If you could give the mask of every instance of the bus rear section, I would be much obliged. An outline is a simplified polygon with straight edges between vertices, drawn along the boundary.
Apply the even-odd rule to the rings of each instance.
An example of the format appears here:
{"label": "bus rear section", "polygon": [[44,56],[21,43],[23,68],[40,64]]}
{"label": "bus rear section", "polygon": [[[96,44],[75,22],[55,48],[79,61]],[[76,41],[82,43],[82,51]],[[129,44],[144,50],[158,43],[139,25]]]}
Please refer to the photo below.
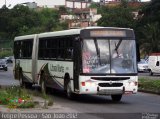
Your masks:
{"label": "bus rear section", "polygon": [[121,99],[122,95],[127,93],[132,94],[136,93],[138,88],[137,66],[136,63],[136,45],[133,30],[129,29],[104,28],[102,29],[89,29],[83,30],[81,31],[82,45],[81,54],[82,52],[82,71],[79,76],[79,93],[82,94],[90,94],[107,95],[111,95],[113,100],[119,101]]}

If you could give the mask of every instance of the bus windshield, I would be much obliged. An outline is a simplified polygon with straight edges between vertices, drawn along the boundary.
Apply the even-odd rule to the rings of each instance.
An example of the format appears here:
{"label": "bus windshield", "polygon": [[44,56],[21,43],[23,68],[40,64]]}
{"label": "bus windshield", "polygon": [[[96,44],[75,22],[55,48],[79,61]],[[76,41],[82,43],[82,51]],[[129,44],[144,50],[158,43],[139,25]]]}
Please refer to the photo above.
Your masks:
{"label": "bus windshield", "polygon": [[94,38],[96,39],[85,39],[83,40],[82,57],[83,73],[97,73],[116,74],[122,74],[133,73],[137,73],[136,58],[136,49],[135,40],[117,39],[100,39]]}

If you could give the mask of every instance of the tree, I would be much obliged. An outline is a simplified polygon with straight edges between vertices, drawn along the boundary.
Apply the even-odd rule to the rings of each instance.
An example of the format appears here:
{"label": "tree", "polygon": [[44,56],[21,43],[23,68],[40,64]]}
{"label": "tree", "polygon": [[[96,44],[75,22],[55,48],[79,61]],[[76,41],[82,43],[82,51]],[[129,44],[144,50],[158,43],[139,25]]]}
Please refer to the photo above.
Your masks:
{"label": "tree", "polygon": [[59,9],[60,14],[67,14],[68,12],[66,7],[62,6],[60,6]]}
{"label": "tree", "polygon": [[111,27],[125,27],[134,28],[135,24],[134,15],[132,13],[131,9],[127,7],[127,8],[121,6],[118,6],[114,7],[102,7],[100,13],[101,11],[102,17],[98,22],[98,25],[102,26]]}
{"label": "tree", "polygon": [[16,5],[14,8],[9,10],[9,14],[7,15],[6,15],[9,20],[7,25],[6,28],[5,32],[6,32],[11,35],[7,35],[11,37],[9,38],[12,39],[17,35],[23,35],[27,33],[27,31],[28,31],[33,27],[37,26],[39,23],[39,19],[36,12],[32,10],[25,6],[21,5]]}
{"label": "tree", "polygon": [[59,23],[59,15],[58,11],[53,9],[46,8],[38,12],[40,20],[41,26],[42,24],[43,32],[45,32],[52,31],[56,28]]}
{"label": "tree", "polygon": [[92,4],[88,7],[91,8],[97,8],[97,10],[100,6],[99,3],[90,3]]}
{"label": "tree", "polygon": [[152,52],[160,52],[160,38],[159,36],[160,32],[159,27],[160,29],[160,1],[158,0],[153,0],[150,2],[142,8],[143,9],[139,11],[139,16],[140,16],[137,22],[136,30],[136,34],[141,50],[143,54],[148,54]]}
{"label": "tree", "polygon": [[139,15],[141,16],[140,21],[140,22],[142,25],[146,24],[150,23],[148,24],[155,22],[160,22],[160,0],[152,0],[152,1],[147,4],[147,5],[143,7]]}
{"label": "tree", "polygon": [[7,31],[7,27],[9,24],[9,16],[8,18],[9,14],[9,9],[4,6],[0,9],[0,34],[1,36],[0,37],[3,37],[3,39],[7,39],[7,35],[8,36],[6,32]]}
{"label": "tree", "polygon": [[159,52],[160,50],[160,37],[159,33],[160,35],[160,30],[159,28],[160,26],[158,22],[150,24],[148,24],[145,26],[144,27],[141,33],[142,33],[143,37],[141,40],[141,42],[143,42],[140,47],[142,52],[145,54],[149,54],[153,52]]}

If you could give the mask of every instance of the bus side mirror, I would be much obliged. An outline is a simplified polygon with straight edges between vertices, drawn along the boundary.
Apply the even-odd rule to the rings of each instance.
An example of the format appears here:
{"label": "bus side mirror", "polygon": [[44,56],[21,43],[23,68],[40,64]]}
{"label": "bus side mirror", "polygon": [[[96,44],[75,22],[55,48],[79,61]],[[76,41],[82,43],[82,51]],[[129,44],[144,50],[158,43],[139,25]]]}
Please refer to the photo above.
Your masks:
{"label": "bus side mirror", "polygon": [[159,66],[159,61],[157,61],[156,64],[156,66]]}

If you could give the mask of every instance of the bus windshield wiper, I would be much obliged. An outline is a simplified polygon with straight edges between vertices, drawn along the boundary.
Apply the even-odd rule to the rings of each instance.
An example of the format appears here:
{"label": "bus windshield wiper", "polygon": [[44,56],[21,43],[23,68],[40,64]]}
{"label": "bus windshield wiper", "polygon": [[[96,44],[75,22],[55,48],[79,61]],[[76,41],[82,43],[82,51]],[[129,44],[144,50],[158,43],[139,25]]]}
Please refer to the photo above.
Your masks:
{"label": "bus windshield wiper", "polygon": [[97,41],[98,40],[94,39],[94,43],[96,48],[96,51],[100,65],[101,65],[100,54],[100,47],[99,49]]}
{"label": "bus windshield wiper", "polygon": [[122,39],[120,40],[119,41],[117,45],[115,43],[115,50],[118,55],[118,49],[122,41]]}

